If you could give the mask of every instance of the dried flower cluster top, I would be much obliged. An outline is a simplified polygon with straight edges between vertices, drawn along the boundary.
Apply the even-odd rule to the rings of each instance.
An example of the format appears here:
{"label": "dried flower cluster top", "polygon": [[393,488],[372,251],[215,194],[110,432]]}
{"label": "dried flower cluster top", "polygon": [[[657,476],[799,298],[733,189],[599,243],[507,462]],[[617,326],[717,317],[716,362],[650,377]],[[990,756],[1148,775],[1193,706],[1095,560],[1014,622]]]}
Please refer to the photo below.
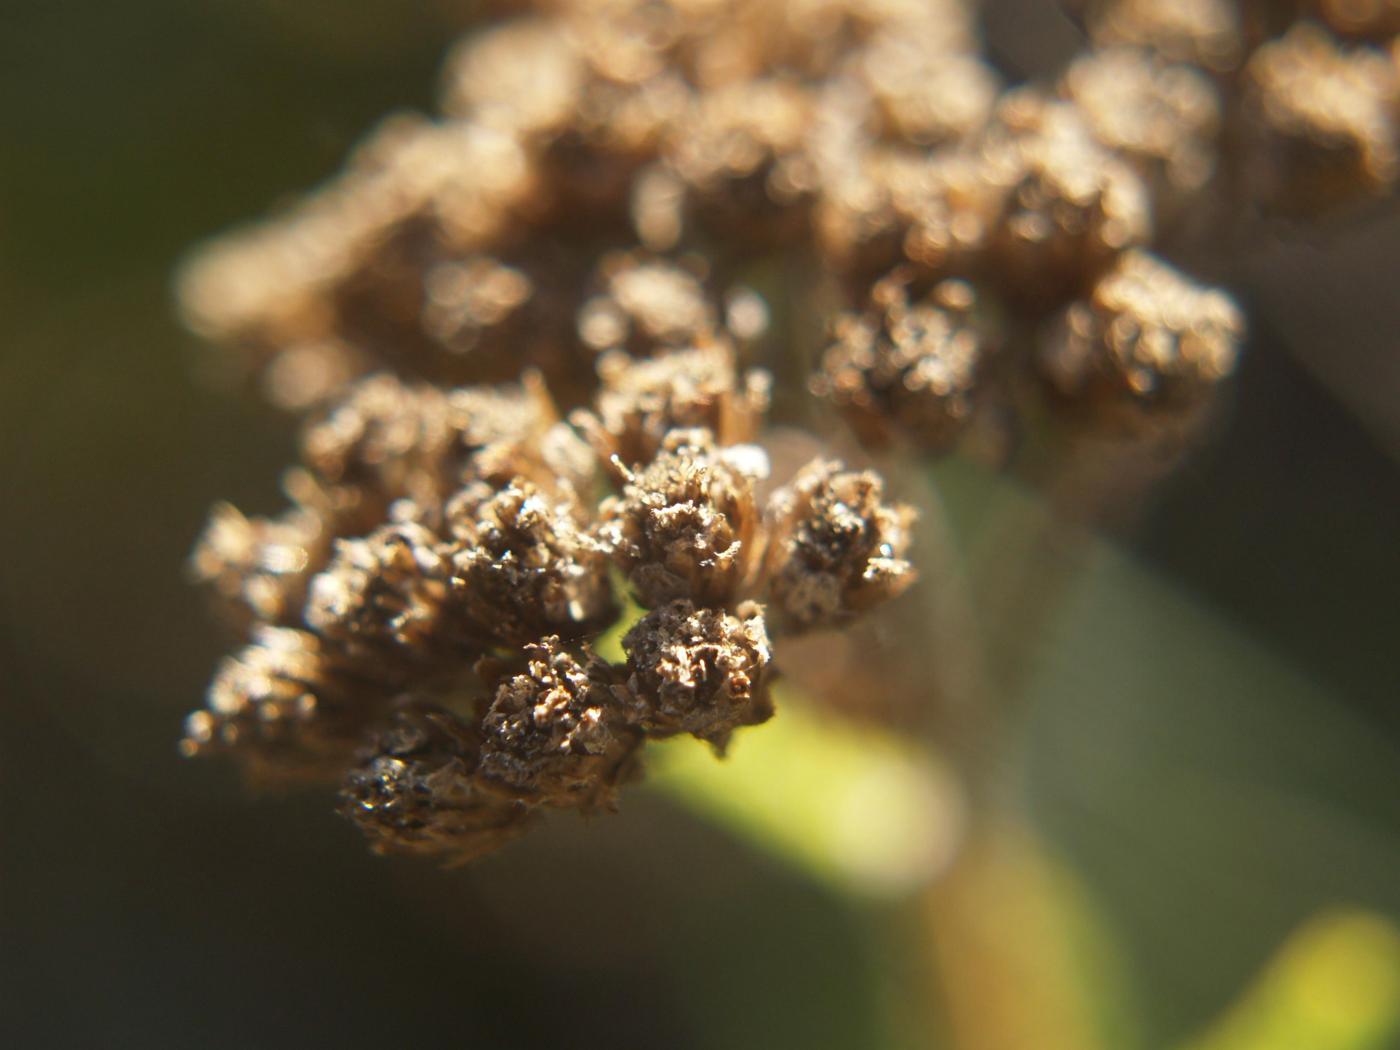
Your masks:
{"label": "dried flower cluster top", "polygon": [[[246,643],[217,670],[205,707],[187,720],[186,753],[233,752],[259,777],[341,777],[343,808],[378,848],[476,856],[515,836],[545,809],[607,809],[649,738],[687,733],[723,750],[733,731],[771,716],[772,632],[835,627],[901,593],[915,577],[906,557],[914,511],[886,498],[879,475],[821,458],[774,488],[762,439],[773,380],[814,369],[808,386],[871,449],[955,450],[975,420],[1034,400],[1067,417],[1143,426],[1199,412],[1233,367],[1244,324],[1229,296],[1197,285],[1150,251],[1191,250],[1246,220],[1314,218],[1387,193],[1396,177],[1397,21],[1393,5],[1319,2],[1309,23],[1290,4],[1215,0],[1093,0],[1078,6],[1092,46],[1053,83],[1009,88],[978,54],[973,16],[958,0],[539,0],[459,44],[446,63],[439,118],[396,114],[372,132],[333,179],[282,214],[205,246],[181,272],[179,302],[192,329],[230,348],[273,403],[306,414],[298,463],[282,479],[290,508],[272,518],[216,507],[191,562]],[[618,630],[623,660],[607,662],[590,643]],[[626,596],[644,611],[625,623]]]}

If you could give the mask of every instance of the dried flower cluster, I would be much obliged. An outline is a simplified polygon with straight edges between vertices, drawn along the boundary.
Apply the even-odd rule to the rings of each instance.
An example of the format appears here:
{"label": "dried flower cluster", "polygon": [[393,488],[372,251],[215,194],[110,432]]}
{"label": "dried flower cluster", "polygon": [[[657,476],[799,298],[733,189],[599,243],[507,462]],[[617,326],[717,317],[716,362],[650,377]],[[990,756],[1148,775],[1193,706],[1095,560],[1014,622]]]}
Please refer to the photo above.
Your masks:
{"label": "dried flower cluster", "polygon": [[[233,752],[261,777],[345,776],[342,807],[378,847],[474,857],[524,830],[541,809],[609,809],[647,739],[687,732],[723,750],[733,729],[769,718],[772,656],[763,602],[774,603],[787,630],[835,625],[907,588],[914,574],[904,558],[911,510],[881,502],[878,478],[824,463],[808,468],[788,490],[760,499],[768,459],[759,445],[721,443],[716,434],[749,434],[763,413],[762,381],[737,371],[732,348],[719,342],[641,360],[613,358],[594,405],[563,422],[538,386],[443,389],[379,376],[364,380],[305,429],[301,465],[287,474],[293,506],[276,519],[250,519],[229,508],[217,508],[192,562],[249,641],[217,674],[206,707],[188,718],[186,753]],[[621,639],[625,661],[609,665],[589,645],[622,615],[617,582],[646,610]],[[821,594],[820,603],[793,600],[803,590]]]}
{"label": "dried flower cluster", "polygon": [[[1244,322],[1227,294],[1199,286],[1150,251],[1197,244],[1242,220],[1313,218],[1388,193],[1397,175],[1397,17],[1386,3],[1087,0],[1077,6],[1092,45],[1052,83],[1009,88],[978,54],[973,15],[959,0],[536,0],[456,47],[443,74],[440,117],[394,115],[373,131],[335,178],[282,214],[205,246],[181,272],[179,301],[193,330],[232,349],[274,404],[306,414],[298,463],[282,479],[290,507],[273,518],[216,507],[191,563],[246,644],[222,666],[183,743],[188,754],[230,750],[260,776],[343,776],[343,808],[378,848],[477,856],[523,831],[541,811],[608,809],[650,738],[686,732],[723,749],[733,731],[771,716],[771,632],[837,626],[906,589],[912,509],[887,501],[878,475],[818,459],[771,493],[762,433],[776,375],[818,364],[809,386],[869,447],[953,451],[984,405],[1030,396],[1068,418],[1152,420],[1198,413],[1234,366]],[[616,628],[625,659],[609,664],[591,644]],[[624,624],[625,592],[644,612]]]}

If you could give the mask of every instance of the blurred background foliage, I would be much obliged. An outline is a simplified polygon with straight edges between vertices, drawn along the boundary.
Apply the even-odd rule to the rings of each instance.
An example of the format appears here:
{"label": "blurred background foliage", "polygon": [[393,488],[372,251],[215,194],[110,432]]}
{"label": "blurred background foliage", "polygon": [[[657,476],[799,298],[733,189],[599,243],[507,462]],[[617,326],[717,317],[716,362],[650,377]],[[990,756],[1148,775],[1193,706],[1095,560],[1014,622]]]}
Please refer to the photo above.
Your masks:
{"label": "blurred background foliage", "polygon": [[[1396,346],[1400,223],[1391,215],[1302,246],[1264,245],[1224,273],[1253,312],[1253,340],[1212,443],[1106,537],[1058,533],[1036,493],[955,462],[936,468],[955,569],[976,608],[1017,537],[1029,545],[1012,597],[1035,611],[993,675],[1020,712],[984,759],[996,803],[966,797],[938,757],[888,729],[840,725],[806,708],[796,683],[778,721],[741,739],[724,765],[678,743],[664,747],[648,791],[628,797],[621,815],[587,824],[565,819],[484,864],[453,871],[373,859],[320,795],[247,799],[229,768],[180,763],[172,744],[225,642],[180,574],[184,555],[215,498],[270,511],[292,436],[288,421],[220,386],[217,368],[172,322],[168,276],[191,243],[324,178],[368,125],[390,108],[428,106],[442,50],[472,15],[469,3],[376,0],[11,0],[0,8],[0,943],[0,1045],[18,1047],[570,1046],[1316,1050],[1400,1047],[1400,653],[1395,605],[1400,589],[1400,358]],[[1048,67],[1075,38],[1048,0],[993,4],[986,20],[994,55],[1014,72]]]}

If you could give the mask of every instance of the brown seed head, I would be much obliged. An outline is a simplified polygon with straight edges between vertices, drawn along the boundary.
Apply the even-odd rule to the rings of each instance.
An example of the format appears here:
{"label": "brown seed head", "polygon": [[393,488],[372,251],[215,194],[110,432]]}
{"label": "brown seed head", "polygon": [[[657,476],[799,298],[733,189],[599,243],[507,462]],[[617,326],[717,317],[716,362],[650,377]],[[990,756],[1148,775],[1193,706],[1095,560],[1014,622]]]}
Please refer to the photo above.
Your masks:
{"label": "brown seed head", "polygon": [[1215,167],[1215,139],[1220,121],[1220,103],[1217,91],[1207,76],[1191,66],[1170,64],[1149,52],[1117,46],[1090,52],[1073,63],[1060,84],[1062,93],[1075,104],[1095,138],[1106,147],[1127,157],[1160,196],[1181,198],[1202,188]]}
{"label": "brown seed head", "polygon": [[452,357],[422,329],[426,273],[441,261],[494,248],[519,226],[538,190],[530,162],[515,138],[481,124],[435,123],[419,117],[399,116],[386,120],[352,156],[341,174],[285,214],[210,242],[181,271],[178,294],[187,324],[207,338],[240,349],[276,401],[289,407],[308,407],[336,394],[347,378],[385,367],[409,375],[434,375]]}
{"label": "brown seed head", "polygon": [[527,830],[531,810],[526,805],[479,790],[472,780],[480,757],[480,732],[444,709],[424,702],[401,706],[391,726],[379,735],[342,782],[340,811],[360,828],[376,852],[439,855],[460,863],[494,850]]}
{"label": "brown seed head", "polygon": [[704,605],[725,606],[734,600],[749,577],[759,555],[759,516],[754,493],[755,478],[746,459],[715,447],[706,432],[674,432],[667,446],[651,463],[626,480],[621,495],[605,501],[600,511],[599,542],[622,570],[640,603],[651,608],[680,597]]}
{"label": "brown seed head", "polygon": [[603,384],[592,412],[580,412],[571,417],[593,444],[602,460],[617,458],[627,467],[647,462],[656,455],[669,431],[679,428],[704,428],[710,430],[722,446],[753,441],[769,406],[770,375],[758,370],[738,374],[733,348],[723,343],[713,343],[692,349],[673,351],[640,362],[619,353],[604,354],[597,366]]}
{"label": "brown seed head", "polygon": [[1293,214],[1315,214],[1336,206],[1382,194],[1393,184],[1397,174],[1397,107],[1400,103],[1400,77],[1382,53],[1368,49],[1344,50],[1317,26],[1303,24],[1254,53],[1245,71],[1250,138],[1250,177],[1265,205]]}
{"label": "brown seed head", "polygon": [[378,670],[351,667],[314,635],[292,629],[261,627],[255,632],[253,642],[222,662],[209,688],[205,708],[188,716],[180,751],[189,756],[229,750],[245,761],[250,775],[265,780],[305,779],[336,775],[356,745],[360,733],[378,713],[393,682]]}
{"label": "brown seed head", "polygon": [[620,348],[635,357],[649,356],[663,350],[699,346],[714,340],[718,334],[718,316],[697,276],[679,265],[632,254],[610,256],[603,261],[598,277],[602,292],[586,301],[578,317],[578,334],[585,346],[597,352]]}
{"label": "brown seed head", "polygon": [[313,564],[324,556],[325,541],[319,515],[298,506],[275,518],[248,518],[228,503],[216,504],[190,558],[190,574],[197,583],[210,587],[219,603],[237,625],[246,629],[253,622],[288,625],[297,622]]}
{"label": "brown seed head", "polygon": [[1225,293],[1197,285],[1145,252],[1126,253],[1115,270],[1098,283],[1088,300],[1071,305],[1053,327],[1037,358],[1043,373],[1056,393],[1081,405],[1130,406],[1134,411],[1175,411],[1197,407],[1233,370],[1244,331],[1243,316]]}
{"label": "brown seed head", "polygon": [[888,138],[921,146],[932,146],[964,138],[981,128],[990,114],[999,88],[997,76],[987,65],[970,54],[931,49],[924,38],[889,32],[880,36],[860,54],[856,61],[860,77],[876,103],[876,128]]}
{"label": "brown seed head", "polygon": [[798,630],[834,625],[899,595],[914,582],[916,574],[905,557],[916,512],[906,505],[882,503],[883,487],[877,474],[847,471],[837,462],[817,460],[805,467],[790,484],[773,494],[768,506],[770,544],[767,562],[769,595],[784,624]]}
{"label": "brown seed head", "polygon": [[998,108],[997,124],[983,145],[984,177],[1007,189],[992,237],[992,271],[1007,298],[1035,310],[1041,310],[1086,287],[1112,264],[1118,253],[1146,241],[1152,232],[1148,188],[1128,166],[1097,143],[1075,108],[1026,91],[1009,93]]}
{"label": "brown seed head", "polygon": [[448,527],[454,539],[445,553],[451,559],[451,613],[471,631],[499,645],[522,646],[554,633],[571,639],[601,630],[616,616],[606,557],[586,536],[575,517],[576,507],[568,502],[554,502],[527,481],[517,481],[494,494],[468,490],[447,509]]}
{"label": "brown seed head", "polygon": [[974,389],[987,342],[972,286],[962,281],[943,281],[916,302],[909,301],[909,271],[896,271],[876,283],[868,310],[837,315],[832,324],[831,341],[813,383],[814,392],[827,399],[842,412],[867,444],[883,444],[898,436],[932,452],[950,449],[972,414]]}
{"label": "brown seed head", "polygon": [[438,655],[444,604],[448,591],[448,573],[439,538],[419,523],[407,522],[384,525],[364,538],[339,540],[330,566],[312,581],[305,611],[305,622],[324,638],[331,639],[348,652],[364,652],[368,658],[391,658],[415,662]]}
{"label": "brown seed head", "polygon": [[1400,34],[1400,0],[1315,0],[1315,5],[1332,30],[1341,36],[1360,37],[1380,40]]}
{"label": "brown seed head", "polygon": [[687,732],[723,750],[734,728],[764,722],[774,713],[767,686],[772,655],[760,608],[750,603],[740,607],[735,616],[715,608],[700,608],[682,599],[657,608],[637,623],[622,640],[627,657],[627,684],[636,705],[632,718],[649,733],[661,735]]}
{"label": "brown seed head", "polygon": [[461,472],[463,458],[458,435],[470,426],[462,417],[454,419],[446,392],[425,384],[407,384],[389,375],[377,375],[356,383],[339,403],[307,426],[302,437],[302,459],[321,481],[334,486],[356,487],[379,496],[374,502],[379,515],[391,500],[408,497],[429,506],[442,500]]}
{"label": "brown seed head", "polygon": [[1132,45],[1154,50],[1170,61],[1190,63],[1218,72],[1234,69],[1244,49],[1236,4],[1225,0],[1087,0],[1090,37],[1096,45]]}
{"label": "brown seed head", "polygon": [[587,76],[586,63],[576,43],[558,20],[527,16],[464,39],[445,61],[441,106],[447,115],[473,120],[529,140],[554,136],[576,119],[577,100]]}
{"label": "brown seed head", "polygon": [[619,783],[632,771],[634,754],[642,742],[640,733],[626,722],[625,709],[617,698],[618,685],[611,669],[591,654],[567,648],[556,635],[526,647],[527,671],[503,682],[483,723],[483,751],[477,778],[483,785],[508,797],[560,807],[611,808]]}
{"label": "brown seed head", "polygon": [[1000,219],[1006,196],[1005,172],[991,169],[985,151],[945,151],[933,154],[920,169],[909,170],[892,186],[891,199],[894,211],[906,233],[902,247],[907,258],[932,276],[968,276],[987,271],[989,246]]}
{"label": "brown seed head", "polygon": [[670,166],[688,190],[703,227],[746,242],[790,237],[805,228],[803,206],[809,201],[815,181],[804,147],[814,104],[809,90],[792,79],[776,78],[732,84],[701,94],[676,127],[665,152]]}

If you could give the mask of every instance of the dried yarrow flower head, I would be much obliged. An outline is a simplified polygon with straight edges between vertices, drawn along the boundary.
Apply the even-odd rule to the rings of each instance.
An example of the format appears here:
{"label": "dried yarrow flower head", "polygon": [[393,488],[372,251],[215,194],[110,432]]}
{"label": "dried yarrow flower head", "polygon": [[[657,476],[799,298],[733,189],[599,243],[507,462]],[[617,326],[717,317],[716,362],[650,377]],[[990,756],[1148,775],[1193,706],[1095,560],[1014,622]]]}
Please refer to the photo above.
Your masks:
{"label": "dried yarrow flower head", "polygon": [[1148,241],[1153,227],[1147,187],[1125,162],[1098,144],[1077,109],[1025,90],[1008,94],[1001,103],[984,147],[987,163],[984,177],[1007,188],[989,243],[997,283],[1005,297],[1039,310],[1083,288],[1110,265],[1119,252]]}
{"label": "dried yarrow flower head", "polygon": [[601,383],[592,408],[575,413],[572,419],[603,459],[626,466],[648,463],[660,450],[670,430],[698,428],[709,430],[723,447],[754,441],[769,406],[771,378],[760,369],[740,374],[732,348],[721,344],[710,344],[663,354],[642,362],[619,353],[609,353],[597,362]]}
{"label": "dried yarrow flower head", "polygon": [[552,804],[591,808],[610,803],[616,786],[633,771],[632,757],[644,740],[640,727],[634,723],[630,692],[620,684],[620,673],[584,648],[570,649],[555,635],[525,646],[526,669],[502,682],[482,725],[485,744],[478,777],[495,792],[528,801],[547,800]]}
{"label": "dried yarrow flower head", "polygon": [[[1397,174],[1397,21],[1390,0],[1235,5],[1227,0],[1075,0],[1088,48],[1038,84],[979,55],[973,10],[958,0],[520,0],[490,5],[501,18],[450,51],[437,116],[394,115],[371,132],[336,176],[274,217],[206,245],[184,266],[176,285],[183,317],[282,408],[305,414],[297,462],[281,479],[288,508],[264,518],[217,506],[190,562],[240,640],[186,726],[184,752],[240,756],[255,777],[341,779],[343,810],[379,849],[469,858],[497,848],[550,811],[606,812],[643,766],[647,741],[687,733],[722,750],[736,731],[773,715],[771,646],[785,633],[840,630],[911,586],[913,509],[889,498],[881,475],[822,455],[791,476],[765,425],[772,402],[786,425],[844,423],[873,456],[961,454],[996,427],[1036,436],[1053,411],[1106,433],[1193,416],[1231,373],[1243,338],[1243,316],[1225,292],[1200,286],[1176,266],[1232,250],[1264,219],[1314,220],[1390,194]],[[610,664],[592,644],[612,631],[623,656]]]}
{"label": "dried yarrow flower head", "polygon": [[1040,349],[1039,364],[1057,394],[1086,406],[1154,413],[1189,411],[1199,406],[1234,368],[1244,320],[1231,299],[1218,291],[1202,288],[1144,252],[1125,254],[1114,271],[1100,280],[1087,300],[1070,305],[1052,327]]}
{"label": "dried yarrow flower head", "polygon": [[358,826],[376,851],[440,855],[459,862],[492,851],[525,831],[532,814],[525,804],[481,791],[473,779],[481,761],[480,730],[444,709],[423,701],[400,704],[387,727],[377,734],[345,777],[341,798],[341,811]]}
{"label": "dried yarrow flower head", "polygon": [[519,646],[553,633],[572,637],[595,633],[610,624],[616,614],[605,555],[584,531],[572,501],[554,502],[528,482],[515,480],[488,498],[479,501],[475,490],[465,490],[466,499],[456,498],[447,507],[447,525],[454,537],[449,554],[454,613],[470,630],[495,645]]}
{"label": "dried yarrow flower head", "polygon": [[305,623],[323,637],[336,640],[350,650],[364,650],[367,655],[414,657],[432,635],[433,624],[440,616],[447,593],[445,560],[434,536],[420,524],[410,521],[381,526],[363,538],[337,539],[334,556],[327,568],[313,579],[304,610]]}
{"label": "dried yarrow flower head", "polygon": [[831,324],[831,340],[812,385],[815,392],[839,408],[866,443],[879,444],[902,438],[928,450],[941,451],[951,447],[973,413],[972,395],[990,343],[989,322],[978,314],[975,288],[966,281],[952,279],[941,281],[922,297],[910,302],[911,270],[891,272],[874,285],[866,310],[839,314]]}
{"label": "dried yarrow flower head", "polygon": [[1085,9],[1091,40],[1097,45],[1128,45],[1152,49],[1171,61],[1182,62],[1215,71],[1230,70],[1238,63],[1243,44],[1240,14],[1233,0],[1074,0],[1073,7]]}
{"label": "dried yarrow flower head", "polygon": [[1397,169],[1397,116],[1400,112],[1400,76],[1385,55],[1371,49],[1345,49],[1316,26],[1300,25],[1285,36],[1258,49],[1245,67],[1253,159],[1250,175],[1259,187],[1262,203],[1290,213],[1306,214],[1381,192],[1395,180]]}
{"label": "dried yarrow flower head", "polygon": [[622,639],[627,656],[628,688],[635,695],[649,698],[637,711],[638,724],[654,735],[688,732],[722,751],[735,728],[764,722],[774,713],[767,686],[772,656],[763,616],[756,604],[742,604],[733,615],[721,608],[698,607],[688,600],[680,599],[660,606],[641,619]]}
{"label": "dried yarrow flower head", "polygon": [[355,747],[361,733],[372,721],[376,695],[397,687],[396,675],[357,663],[311,632],[264,626],[255,631],[250,644],[223,661],[210,684],[206,707],[189,715],[180,749],[189,756],[229,750],[244,760],[251,775],[260,780],[312,778],[336,774]]}
{"label": "dried yarrow flower head", "polygon": [[770,546],[768,554],[771,599],[783,622],[800,629],[835,625],[901,594],[914,580],[911,565],[905,560],[914,514],[908,506],[884,504],[881,478],[871,472],[847,472],[840,463],[818,460],[804,468],[789,485],[775,493],[769,504]]}
{"label": "dried yarrow flower head", "polygon": [[605,258],[599,274],[600,293],[586,301],[578,317],[579,336],[585,345],[595,351],[622,350],[635,357],[649,356],[661,350],[683,348],[717,337],[719,320],[713,303],[707,297],[699,276],[675,264],[628,255]]}
{"label": "dried yarrow flower head", "polygon": [[194,578],[211,586],[232,622],[300,626],[308,585],[331,561],[337,540],[365,537],[392,517],[413,513],[437,515],[446,498],[467,481],[518,474],[567,478],[567,470],[547,461],[559,446],[550,440],[550,424],[557,419],[551,402],[528,382],[514,387],[447,391],[425,385],[407,386],[388,376],[375,376],[356,384],[341,403],[309,421],[303,433],[301,464],[285,473],[282,485],[293,506],[276,518],[248,518],[227,504],[216,507],[191,559]]}
{"label": "dried yarrow flower head", "polygon": [[[344,777],[342,808],[381,850],[470,858],[511,840],[547,810],[601,811],[614,807],[619,788],[637,775],[645,741],[686,732],[723,750],[734,730],[771,717],[771,655],[762,600],[779,600],[805,572],[833,580],[831,614],[868,609],[876,575],[856,541],[839,567],[786,557],[767,570],[770,520],[756,493],[769,465],[757,438],[767,397],[764,381],[740,383],[733,345],[719,341],[626,364],[646,379],[614,375],[620,355],[599,360],[604,383],[580,419],[593,444],[563,423],[536,384],[500,389],[409,387],[386,377],[370,377],[308,425],[298,477],[309,490],[288,515],[300,532],[221,508],[193,560],[197,576],[237,606],[253,641],[224,665],[210,690],[208,708],[189,716],[185,752],[224,752],[246,757],[255,776]],[[625,661],[611,666],[588,646],[622,615],[616,581],[651,610],[624,635]],[[906,521],[913,511],[882,505],[877,482],[843,517],[868,515],[871,535],[885,538],[888,520]],[[239,602],[280,558],[296,565],[296,587],[281,586],[277,603]],[[913,581],[909,563],[896,560],[883,573]],[[885,598],[903,589],[879,581]]]}
{"label": "dried yarrow flower head", "polygon": [[1201,189],[1213,174],[1221,108],[1216,89],[1206,73],[1187,65],[1169,63],[1148,51],[1125,47],[1104,49],[1083,55],[1070,66],[1061,82],[1061,92],[1074,104],[1098,142],[1128,159],[1153,190],[1157,204],[1178,204]]}
{"label": "dried yarrow flower head", "polygon": [[1400,0],[1317,0],[1313,5],[1334,32],[1342,36],[1382,40],[1394,37],[1400,30]]}
{"label": "dried yarrow flower head", "polygon": [[683,597],[704,605],[723,606],[733,601],[751,576],[759,550],[758,531],[761,517],[755,494],[755,459],[742,447],[716,448],[708,431],[671,431],[663,448],[648,466],[626,478],[621,494],[603,503],[598,531],[599,542],[622,569],[638,601],[648,608]]}

